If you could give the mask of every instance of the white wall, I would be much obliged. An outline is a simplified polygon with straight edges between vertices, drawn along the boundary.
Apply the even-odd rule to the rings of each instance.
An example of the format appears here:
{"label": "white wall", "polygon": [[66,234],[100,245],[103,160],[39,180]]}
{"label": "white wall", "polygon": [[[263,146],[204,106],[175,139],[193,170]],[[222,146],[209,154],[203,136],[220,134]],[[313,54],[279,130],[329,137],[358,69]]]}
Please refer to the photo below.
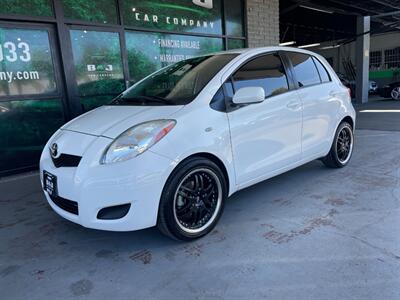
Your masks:
{"label": "white wall", "polygon": [[[345,73],[344,68],[342,63],[343,59],[350,59],[355,66],[355,42],[353,42],[342,46],[338,48],[332,49],[323,50],[316,48],[311,50],[316,52],[322,55],[326,58],[333,57],[333,66],[336,72]],[[371,40],[370,51],[375,51],[395,48],[400,46],[400,32],[394,32],[392,33],[379,34],[371,36]]]}

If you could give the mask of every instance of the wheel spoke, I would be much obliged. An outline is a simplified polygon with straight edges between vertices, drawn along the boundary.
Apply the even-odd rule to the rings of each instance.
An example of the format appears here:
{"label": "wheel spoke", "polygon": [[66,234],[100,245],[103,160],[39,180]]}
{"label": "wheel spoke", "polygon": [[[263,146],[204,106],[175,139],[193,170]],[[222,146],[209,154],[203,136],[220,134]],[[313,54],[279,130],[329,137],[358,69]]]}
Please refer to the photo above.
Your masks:
{"label": "wheel spoke", "polygon": [[190,201],[186,201],[188,202],[186,203],[182,206],[177,208],[177,214],[182,214],[183,212],[188,210],[191,206],[191,205]]}
{"label": "wheel spoke", "polygon": [[213,191],[212,191],[208,193],[204,199],[204,203],[210,204],[211,203],[210,198],[213,194]]}
{"label": "wheel spoke", "polygon": [[178,191],[178,195],[185,199],[189,198],[190,196],[183,191],[179,190],[181,191]]}
{"label": "wheel spoke", "polygon": [[193,213],[194,215],[192,219],[192,226],[194,226],[198,223],[199,215],[199,211],[197,208]]}
{"label": "wheel spoke", "polygon": [[195,190],[187,187],[183,185],[179,188],[191,194],[195,194]]}
{"label": "wheel spoke", "polygon": [[199,175],[199,185],[200,183],[199,188],[202,189],[204,188],[204,180],[203,176]]}
{"label": "wheel spoke", "polygon": [[178,213],[177,211],[177,216],[178,214],[180,218],[184,218],[193,212],[191,210],[187,210],[184,212],[182,212]]}
{"label": "wheel spoke", "polygon": [[197,189],[200,187],[199,176],[200,175],[196,174],[194,176],[194,188]]}

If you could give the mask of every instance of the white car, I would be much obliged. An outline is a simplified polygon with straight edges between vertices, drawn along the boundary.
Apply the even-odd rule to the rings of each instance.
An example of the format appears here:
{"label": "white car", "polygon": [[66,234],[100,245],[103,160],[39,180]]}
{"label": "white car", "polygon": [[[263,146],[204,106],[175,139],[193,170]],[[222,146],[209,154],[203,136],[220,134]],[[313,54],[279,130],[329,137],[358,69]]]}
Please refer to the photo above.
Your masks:
{"label": "white car", "polygon": [[329,167],[343,167],[348,164],[353,152],[355,116],[348,89],[344,86],[324,58],[309,51],[280,47],[261,48],[230,51],[188,59],[167,67],[147,77],[124,92],[110,103],[80,116],[66,124],[53,135],[44,148],[40,163],[41,182],[48,203],[62,217],[88,228],[115,231],[133,231],[157,225],[162,232],[175,239],[189,240],[201,237],[211,231],[220,217],[227,197],[240,190],[316,159],[321,159]]}

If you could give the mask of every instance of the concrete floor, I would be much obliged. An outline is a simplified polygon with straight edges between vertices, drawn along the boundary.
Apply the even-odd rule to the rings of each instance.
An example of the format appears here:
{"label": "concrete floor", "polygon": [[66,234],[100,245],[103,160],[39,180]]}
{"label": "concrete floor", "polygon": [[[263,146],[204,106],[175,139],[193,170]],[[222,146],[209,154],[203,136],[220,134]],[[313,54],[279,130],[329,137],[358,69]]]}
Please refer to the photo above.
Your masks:
{"label": "concrete floor", "polygon": [[376,96],[372,96],[369,103],[362,105],[356,105],[355,107],[358,113],[357,120],[357,129],[369,129],[387,131],[400,131],[400,101],[396,101],[389,99],[382,99]]}
{"label": "concrete floor", "polygon": [[[37,173],[5,178],[0,183],[0,299],[261,299],[400,299],[400,132],[386,131],[358,130],[356,136],[356,149],[350,165],[342,170],[327,169],[317,161],[237,193],[229,199],[223,216],[215,230],[207,237],[192,243],[178,243],[165,238],[154,229],[128,233],[117,233],[88,230],[61,219],[47,205],[40,189]],[[374,118],[382,118],[378,112]]]}

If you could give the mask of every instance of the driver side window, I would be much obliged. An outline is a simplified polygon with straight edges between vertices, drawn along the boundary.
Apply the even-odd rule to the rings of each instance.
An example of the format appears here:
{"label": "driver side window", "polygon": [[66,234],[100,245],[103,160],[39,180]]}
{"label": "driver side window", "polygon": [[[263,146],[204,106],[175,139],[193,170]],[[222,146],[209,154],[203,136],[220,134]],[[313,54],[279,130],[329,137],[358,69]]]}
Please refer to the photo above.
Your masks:
{"label": "driver side window", "polygon": [[275,54],[267,54],[252,60],[244,65],[232,76],[234,89],[236,91],[244,87],[264,87],[266,98],[284,93],[289,90],[288,80],[286,75],[285,70],[279,55]]}

